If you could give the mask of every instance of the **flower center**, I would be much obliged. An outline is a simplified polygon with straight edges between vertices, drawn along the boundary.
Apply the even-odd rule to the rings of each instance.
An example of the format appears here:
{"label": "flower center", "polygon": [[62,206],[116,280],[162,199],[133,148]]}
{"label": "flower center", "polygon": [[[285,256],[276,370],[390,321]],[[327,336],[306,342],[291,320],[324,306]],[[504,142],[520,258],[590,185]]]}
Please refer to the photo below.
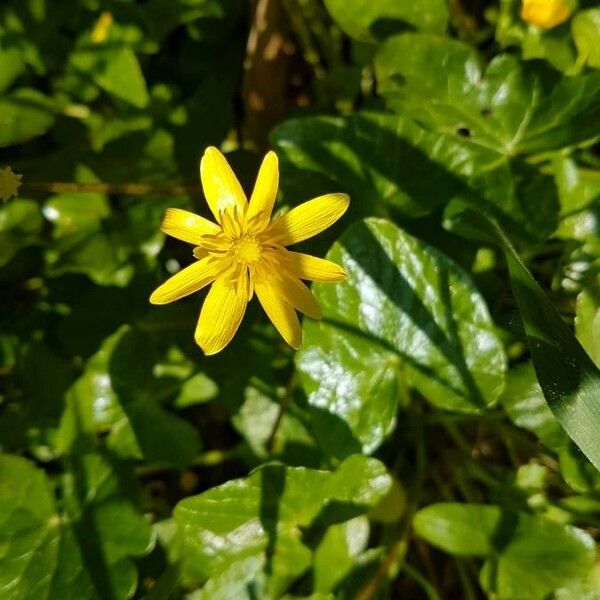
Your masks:
{"label": "flower center", "polygon": [[234,242],[232,249],[233,254],[241,261],[250,264],[258,262],[261,256],[261,245],[254,237],[244,236]]}

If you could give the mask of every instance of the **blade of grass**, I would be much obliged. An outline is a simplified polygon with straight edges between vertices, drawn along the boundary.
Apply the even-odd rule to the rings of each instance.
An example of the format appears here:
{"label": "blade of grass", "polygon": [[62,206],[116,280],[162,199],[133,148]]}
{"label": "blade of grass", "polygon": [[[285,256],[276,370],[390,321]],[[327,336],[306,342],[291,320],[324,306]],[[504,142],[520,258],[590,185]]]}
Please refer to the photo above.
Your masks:
{"label": "blade of grass", "polygon": [[468,216],[470,221],[476,220],[477,226],[490,234],[502,247],[508,265],[512,289],[523,321],[537,378],[549,407],[567,433],[596,468],[600,470],[600,372],[552,303],[527,269],[510,240],[494,220],[474,214]]}

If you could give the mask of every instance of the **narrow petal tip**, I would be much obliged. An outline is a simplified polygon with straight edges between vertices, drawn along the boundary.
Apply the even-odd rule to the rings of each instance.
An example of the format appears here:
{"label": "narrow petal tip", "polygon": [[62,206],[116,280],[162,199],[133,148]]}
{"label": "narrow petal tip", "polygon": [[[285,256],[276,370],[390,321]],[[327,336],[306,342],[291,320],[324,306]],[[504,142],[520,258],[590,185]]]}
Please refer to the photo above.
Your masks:
{"label": "narrow petal tip", "polygon": [[157,294],[155,290],[150,296],[149,299],[150,304],[156,305],[160,305],[165,303],[160,301],[160,294]]}
{"label": "narrow petal tip", "polygon": [[334,196],[337,202],[339,202],[340,208],[340,217],[346,212],[350,204],[350,196],[345,193],[334,193],[330,196]]}
{"label": "narrow petal tip", "polygon": [[201,349],[205,356],[213,356],[219,353],[224,349],[222,348],[212,348],[204,346],[197,340],[195,340],[197,345]]}
{"label": "narrow petal tip", "polygon": [[221,153],[217,147],[213,146],[209,146],[205,149],[204,154],[205,155],[215,154],[215,153],[220,155]]}

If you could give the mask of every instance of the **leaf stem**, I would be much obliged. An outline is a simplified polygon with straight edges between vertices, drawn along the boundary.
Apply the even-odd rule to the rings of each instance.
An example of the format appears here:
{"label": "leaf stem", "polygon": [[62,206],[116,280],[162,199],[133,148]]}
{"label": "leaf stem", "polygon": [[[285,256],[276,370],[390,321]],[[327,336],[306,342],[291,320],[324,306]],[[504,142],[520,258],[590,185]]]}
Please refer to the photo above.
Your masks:
{"label": "leaf stem", "polygon": [[[403,518],[399,527],[399,534],[394,542],[389,547],[373,577],[365,585],[356,596],[354,600],[370,600],[375,597],[379,589],[400,557],[402,553],[406,554],[408,544],[407,540],[411,530],[412,518],[419,505],[424,481],[427,462],[427,452],[423,424],[423,416],[418,404],[413,412],[415,426],[416,448],[415,474],[408,495],[410,500]],[[401,565],[404,569],[406,564]]]}
{"label": "leaf stem", "polygon": [[416,569],[406,562],[403,566],[403,569],[409,577],[411,577],[423,590],[429,600],[440,600],[440,596],[434,586]]}
{"label": "leaf stem", "polygon": [[290,378],[286,387],[285,392],[280,402],[278,413],[272,427],[271,433],[267,439],[265,446],[270,455],[273,453],[276,436],[288,407],[291,396],[296,385],[296,375],[295,371]]}

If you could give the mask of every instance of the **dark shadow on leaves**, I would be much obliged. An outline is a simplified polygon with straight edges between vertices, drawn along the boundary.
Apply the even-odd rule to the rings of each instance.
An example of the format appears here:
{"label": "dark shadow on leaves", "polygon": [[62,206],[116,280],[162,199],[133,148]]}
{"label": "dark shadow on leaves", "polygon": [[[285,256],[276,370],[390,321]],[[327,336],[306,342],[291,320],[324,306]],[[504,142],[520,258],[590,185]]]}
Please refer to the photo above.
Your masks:
{"label": "dark shadow on leaves", "polygon": [[362,444],[353,433],[346,421],[342,419],[337,415],[324,408],[313,406],[309,407],[310,428],[319,442],[320,449],[328,456],[342,460],[350,455],[362,453]]}
{"label": "dark shadow on leaves", "polygon": [[402,312],[409,316],[414,323],[454,368],[462,383],[460,394],[479,409],[485,405],[485,401],[472,376],[466,363],[456,324],[451,316],[453,312],[449,287],[449,265],[442,261],[438,261],[437,268],[440,279],[445,310],[449,328],[448,332],[444,331],[437,322],[418,294],[392,261],[377,239],[365,224],[360,223],[356,235],[343,241],[344,248],[385,294]]}
{"label": "dark shadow on leaves", "polygon": [[279,521],[280,503],[285,487],[285,467],[276,465],[271,465],[264,468],[260,471],[261,477],[261,491],[259,513],[259,518],[262,526],[267,536],[267,545],[265,551],[266,558],[265,571],[267,575],[271,575],[273,568],[273,560],[278,537],[277,526]]}
{"label": "dark shadow on leaves", "polygon": [[372,344],[379,346],[392,354],[400,356],[403,362],[444,386],[457,395],[460,395],[464,392],[448,381],[444,379],[436,372],[428,366],[418,362],[410,355],[402,352],[386,340],[369,332],[360,329],[350,324],[338,320],[325,317],[322,322],[355,336],[360,337]]}
{"label": "dark shadow on leaves", "polygon": [[400,19],[388,18],[379,18],[372,23],[369,28],[370,33],[378,40],[383,40],[388,37],[409,31],[414,31],[414,29],[411,25]]}
{"label": "dark shadow on leaves", "polygon": [[[463,174],[451,171],[442,164],[433,160],[422,150],[403,137],[402,132],[388,131],[375,120],[359,115],[345,121],[342,128],[338,122],[319,121],[319,139],[315,138],[310,128],[304,131],[300,123],[288,134],[285,129],[274,137],[275,142],[293,142],[310,158],[310,164],[326,166],[326,170],[310,171],[304,165],[301,169],[283,157],[282,170],[287,188],[312,190],[312,180],[317,176],[321,191],[328,180],[341,191],[349,193],[352,200],[349,213],[350,220],[370,216],[381,216],[384,211],[381,201],[408,217],[422,216],[454,199],[461,199],[475,210],[485,212],[498,219],[521,240],[531,243],[531,223],[540,223],[550,233],[555,226],[558,207],[555,187],[550,176],[536,174],[533,168],[520,158],[508,159],[490,172]],[[498,175],[504,168],[514,174],[517,198],[510,205],[496,192]],[[390,181],[398,189],[383,196],[375,185],[374,173]],[[352,162],[343,159],[330,145],[336,141],[352,152]],[[331,242],[340,234],[340,227],[334,227],[324,237]],[[530,184],[532,177],[542,186]],[[398,115],[398,123],[403,123],[403,117]],[[349,220],[347,216],[342,224],[347,225]],[[451,143],[465,143],[457,139]]]}
{"label": "dark shadow on leaves", "polygon": [[[74,492],[76,496],[77,503],[81,510],[77,518],[73,520],[73,531],[81,552],[81,557],[99,600],[115,600],[119,598],[114,587],[107,561],[100,543],[102,538],[96,523],[93,512],[86,507],[88,500],[88,491],[86,486],[87,478],[84,462],[85,454],[77,448],[64,460],[68,468],[72,473],[74,481]],[[73,402],[73,413],[79,432],[84,430],[78,404]]]}

